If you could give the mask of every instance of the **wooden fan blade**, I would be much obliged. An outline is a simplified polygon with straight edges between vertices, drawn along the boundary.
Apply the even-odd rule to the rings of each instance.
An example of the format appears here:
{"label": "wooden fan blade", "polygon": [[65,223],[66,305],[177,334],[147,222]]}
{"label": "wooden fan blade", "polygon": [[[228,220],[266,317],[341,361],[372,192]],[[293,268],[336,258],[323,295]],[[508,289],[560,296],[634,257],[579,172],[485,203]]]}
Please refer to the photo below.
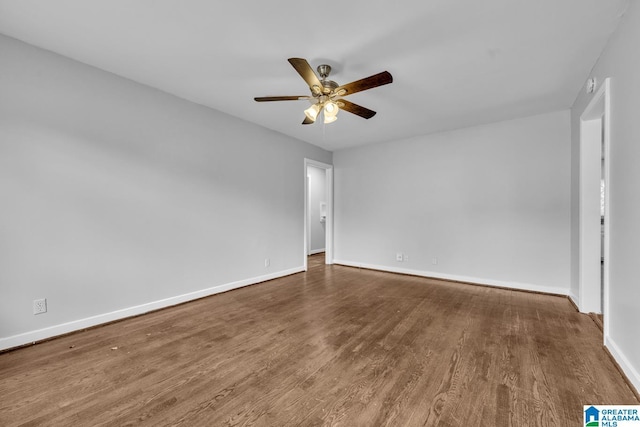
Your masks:
{"label": "wooden fan blade", "polygon": [[268,97],[255,97],[254,100],[258,102],[275,101],[279,101],[300,100],[306,100],[311,98],[308,96],[270,96]]}
{"label": "wooden fan blade", "polygon": [[333,91],[340,96],[346,96],[358,92],[373,88],[391,83],[393,80],[392,76],[389,72],[385,71],[375,75],[356,81],[340,86]]}
{"label": "wooden fan blade", "polygon": [[376,115],[376,112],[361,106],[348,101],[344,99],[341,99],[336,101],[340,109],[344,110],[364,118],[369,119],[375,115]]}
{"label": "wooden fan blade", "polygon": [[288,60],[291,64],[305,81],[308,85],[312,92],[312,93],[317,94],[322,92],[323,86],[318,77],[313,70],[309,64],[305,59],[301,58],[289,58]]}
{"label": "wooden fan blade", "polygon": [[305,116],[305,118],[302,123],[304,125],[306,125],[315,123],[315,121]]}

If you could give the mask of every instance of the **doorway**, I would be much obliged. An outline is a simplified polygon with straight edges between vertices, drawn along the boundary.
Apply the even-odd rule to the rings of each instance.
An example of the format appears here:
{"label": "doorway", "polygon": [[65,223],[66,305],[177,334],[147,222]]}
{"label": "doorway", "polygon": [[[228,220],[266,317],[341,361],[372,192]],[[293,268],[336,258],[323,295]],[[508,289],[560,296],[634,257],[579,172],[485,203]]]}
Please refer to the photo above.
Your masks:
{"label": "doorway", "polygon": [[[304,270],[308,270],[308,256],[316,251],[320,251],[318,247],[312,248],[311,244],[313,232],[316,236],[319,232],[324,231],[324,255],[325,264],[333,264],[333,166],[328,164],[309,159],[304,159],[304,180],[305,184],[304,201]],[[324,187],[324,196],[325,200],[321,200],[322,197],[316,197],[310,201],[312,179],[323,179],[324,183],[318,187]],[[309,206],[311,201],[314,206]]]}
{"label": "doorway", "polygon": [[579,255],[579,306],[580,312],[602,314],[604,338],[608,337],[607,321],[609,278],[609,247],[610,213],[609,196],[611,192],[609,167],[610,139],[610,82],[607,78],[597,91],[580,117],[580,162]]}
{"label": "doorway", "polygon": [[323,259],[326,250],[326,170],[308,165],[307,170],[307,186],[308,190],[307,211],[308,229],[307,238],[308,246],[307,255],[322,255]]}

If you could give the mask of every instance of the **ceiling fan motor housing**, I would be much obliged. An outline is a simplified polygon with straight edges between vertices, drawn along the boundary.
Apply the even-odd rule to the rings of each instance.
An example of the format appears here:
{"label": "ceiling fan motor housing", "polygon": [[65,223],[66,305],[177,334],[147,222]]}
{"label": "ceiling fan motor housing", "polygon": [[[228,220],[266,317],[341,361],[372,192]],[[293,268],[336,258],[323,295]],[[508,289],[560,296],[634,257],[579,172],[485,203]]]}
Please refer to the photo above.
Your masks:
{"label": "ceiling fan motor housing", "polygon": [[335,89],[339,86],[335,81],[329,80],[322,80],[322,83],[325,89],[325,94],[328,88],[329,92]]}

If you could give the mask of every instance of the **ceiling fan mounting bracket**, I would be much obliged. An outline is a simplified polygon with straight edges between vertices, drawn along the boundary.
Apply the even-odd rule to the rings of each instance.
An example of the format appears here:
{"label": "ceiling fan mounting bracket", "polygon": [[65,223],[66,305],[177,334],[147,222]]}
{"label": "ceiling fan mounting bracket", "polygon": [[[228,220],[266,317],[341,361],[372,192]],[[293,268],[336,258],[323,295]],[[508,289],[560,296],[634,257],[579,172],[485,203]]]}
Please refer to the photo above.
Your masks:
{"label": "ceiling fan mounting bracket", "polygon": [[322,79],[324,79],[329,76],[330,73],[332,69],[330,65],[324,64],[322,64],[317,67],[317,69],[318,73]]}

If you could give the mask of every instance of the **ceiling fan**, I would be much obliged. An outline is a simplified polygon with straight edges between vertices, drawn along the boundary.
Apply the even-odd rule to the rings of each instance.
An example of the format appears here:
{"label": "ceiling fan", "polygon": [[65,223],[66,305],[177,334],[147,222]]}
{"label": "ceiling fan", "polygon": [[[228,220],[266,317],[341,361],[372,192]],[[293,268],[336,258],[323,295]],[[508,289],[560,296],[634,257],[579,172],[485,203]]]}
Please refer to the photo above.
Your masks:
{"label": "ceiling fan", "polygon": [[307,61],[302,58],[289,58],[288,60],[308,85],[312,96],[279,96],[257,97],[253,99],[258,102],[302,100],[311,100],[312,104],[308,109],[304,110],[305,118],[302,124],[313,124],[322,112],[324,117],[324,123],[330,123],[337,120],[337,114],[341,109],[367,119],[373,117],[376,112],[351,102],[343,98],[354,93],[378,87],[393,82],[392,75],[386,71],[343,85],[339,85],[335,82],[327,79],[331,71],[331,66],[324,64],[317,66],[318,75],[317,76]]}

